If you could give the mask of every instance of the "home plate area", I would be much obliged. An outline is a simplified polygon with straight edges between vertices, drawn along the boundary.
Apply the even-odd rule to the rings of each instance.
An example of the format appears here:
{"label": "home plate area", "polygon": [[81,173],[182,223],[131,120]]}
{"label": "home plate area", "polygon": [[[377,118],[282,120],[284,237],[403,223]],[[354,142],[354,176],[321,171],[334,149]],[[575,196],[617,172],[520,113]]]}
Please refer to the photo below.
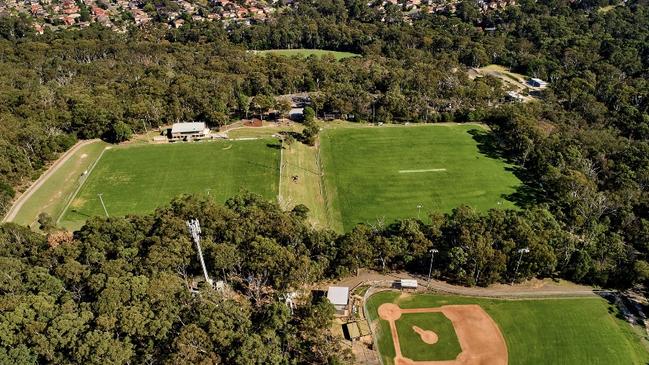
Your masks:
{"label": "home plate area", "polygon": [[[508,361],[508,355],[505,341],[497,325],[485,311],[478,305],[445,305],[440,307],[408,309],[402,309],[397,304],[385,303],[378,307],[378,316],[389,323],[390,330],[395,352],[394,365],[506,365]],[[459,344],[458,353],[454,359],[446,359],[442,360],[433,357],[434,350],[433,346],[450,346],[457,340]],[[451,320],[452,328],[440,325],[447,320]],[[434,321],[430,321],[432,317],[441,315],[445,317]],[[432,323],[438,323],[438,328],[431,328]]]}

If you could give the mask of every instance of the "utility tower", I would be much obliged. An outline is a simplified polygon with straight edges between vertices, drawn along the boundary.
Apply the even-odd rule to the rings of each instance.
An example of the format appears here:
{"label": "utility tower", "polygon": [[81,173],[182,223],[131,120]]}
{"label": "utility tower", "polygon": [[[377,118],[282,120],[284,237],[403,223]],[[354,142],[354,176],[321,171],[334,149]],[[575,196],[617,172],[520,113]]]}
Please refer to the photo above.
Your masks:
{"label": "utility tower", "polygon": [[213,281],[209,278],[204,260],[200,243],[200,235],[201,231],[199,221],[196,219],[191,219],[186,222],[189,229],[191,235],[195,244],[196,244],[198,256],[201,264],[205,280],[211,287],[213,285]]}

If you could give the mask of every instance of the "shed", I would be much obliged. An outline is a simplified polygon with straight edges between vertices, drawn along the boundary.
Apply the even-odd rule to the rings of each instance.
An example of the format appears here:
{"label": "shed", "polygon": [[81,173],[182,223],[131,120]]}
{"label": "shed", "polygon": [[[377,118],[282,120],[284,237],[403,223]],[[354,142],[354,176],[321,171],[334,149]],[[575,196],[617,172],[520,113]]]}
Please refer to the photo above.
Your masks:
{"label": "shed", "polygon": [[411,279],[400,279],[400,287],[406,289],[417,289],[418,285],[418,284],[417,280]]}
{"label": "shed", "polygon": [[530,78],[528,81],[529,85],[530,85],[534,87],[542,88],[547,87],[548,83],[538,78]]}
{"label": "shed", "polygon": [[345,314],[348,305],[349,299],[349,287],[338,287],[332,286],[328,288],[327,294],[327,298],[334,306],[336,310],[339,314]]}
{"label": "shed", "polygon": [[304,108],[302,107],[293,107],[295,108],[291,108],[289,112],[289,119],[296,121],[301,121],[304,117]]}
{"label": "shed", "polygon": [[357,322],[350,322],[345,324],[344,325],[344,332],[346,329],[347,335],[348,335],[350,340],[354,340],[359,338],[361,337],[361,333],[358,325]]}

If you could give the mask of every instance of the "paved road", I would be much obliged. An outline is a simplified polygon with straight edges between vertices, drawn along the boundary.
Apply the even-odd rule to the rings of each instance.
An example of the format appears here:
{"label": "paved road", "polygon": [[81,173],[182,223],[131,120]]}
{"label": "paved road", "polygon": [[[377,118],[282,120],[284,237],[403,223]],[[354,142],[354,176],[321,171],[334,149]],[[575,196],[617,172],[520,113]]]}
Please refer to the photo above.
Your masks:
{"label": "paved road", "polygon": [[547,280],[532,280],[525,283],[513,285],[496,284],[485,288],[481,287],[468,287],[453,285],[443,281],[433,280],[427,285],[426,278],[411,275],[405,272],[398,272],[386,274],[368,270],[361,270],[358,276],[347,277],[333,284],[352,288],[363,283],[374,284],[382,286],[388,286],[391,282],[401,279],[418,279],[421,291],[429,290],[439,292],[466,296],[512,298],[536,298],[559,297],[588,297],[597,295],[596,291],[591,287],[568,283],[557,283]]}
{"label": "paved road", "polygon": [[85,140],[77,142],[74,146],[64,153],[49,167],[47,171],[40,176],[28,189],[15,200],[12,206],[2,220],[2,222],[12,222],[24,204],[39,187],[53,174],[78,150],[85,145],[99,141],[99,139],[92,139],[90,140]]}

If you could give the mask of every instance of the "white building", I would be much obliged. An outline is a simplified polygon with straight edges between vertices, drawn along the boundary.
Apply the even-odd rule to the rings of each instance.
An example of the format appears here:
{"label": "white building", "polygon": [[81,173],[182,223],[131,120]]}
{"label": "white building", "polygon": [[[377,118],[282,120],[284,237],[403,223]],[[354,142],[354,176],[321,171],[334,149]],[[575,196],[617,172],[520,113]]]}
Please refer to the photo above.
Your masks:
{"label": "white building", "polygon": [[185,123],[174,123],[168,134],[169,139],[172,141],[187,141],[204,139],[210,137],[210,131],[203,122],[189,122]]}
{"label": "white building", "polygon": [[544,88],[547,87],[548,83],[538,78],[531,78],[528,80],[528,84],[534,87],[540,88]]}
{"label": "white building", "polygon": [[338,287],[332,286],[328,288],[327,294],[327,298],[334,306],[338,315],[346,315],[349,301],[349,287]]}

